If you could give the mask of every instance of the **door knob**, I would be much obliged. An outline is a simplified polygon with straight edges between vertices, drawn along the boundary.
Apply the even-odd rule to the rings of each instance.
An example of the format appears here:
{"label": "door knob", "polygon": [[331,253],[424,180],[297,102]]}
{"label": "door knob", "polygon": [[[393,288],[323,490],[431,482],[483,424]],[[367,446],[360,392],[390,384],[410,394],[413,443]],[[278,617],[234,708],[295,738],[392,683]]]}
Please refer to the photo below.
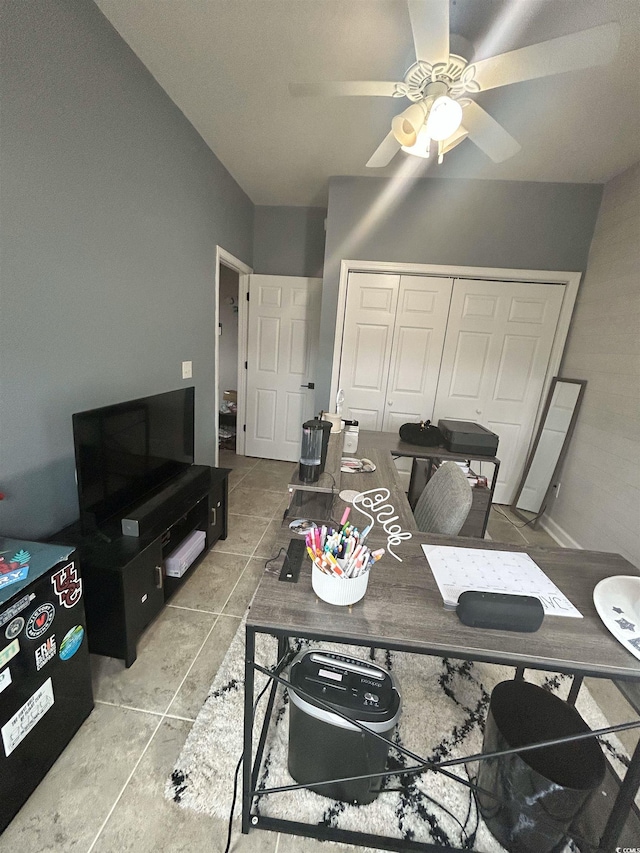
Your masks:
{"label": "door knob", "polygon": [[388,401],[387,404],[388,406],[392,406],[393,405],[392,401]]}
{"label": "door knob", "polygon": [[478,414],[482,414],[482,410],[478,409],[476,409],[476,413]]}
{"label": "door knob", "polygon": [[310,383],[300,385],[301,388],[315,389],[315,383],[313,382],[308,382]]}

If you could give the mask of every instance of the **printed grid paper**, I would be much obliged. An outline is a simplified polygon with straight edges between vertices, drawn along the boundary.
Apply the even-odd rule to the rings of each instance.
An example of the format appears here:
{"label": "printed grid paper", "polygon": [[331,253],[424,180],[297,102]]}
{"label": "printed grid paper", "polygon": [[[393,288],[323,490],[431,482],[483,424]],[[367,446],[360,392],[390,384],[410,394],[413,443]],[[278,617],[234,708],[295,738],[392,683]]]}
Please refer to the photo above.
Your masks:
{"label": "printed grid paper", "polygon": [[526,553],[428,545],[421,545],[447,608],[455,608],[460,594],[465,591],[493,592],[537,597],[542,603],[545,615],[583,618],[581,614]]}

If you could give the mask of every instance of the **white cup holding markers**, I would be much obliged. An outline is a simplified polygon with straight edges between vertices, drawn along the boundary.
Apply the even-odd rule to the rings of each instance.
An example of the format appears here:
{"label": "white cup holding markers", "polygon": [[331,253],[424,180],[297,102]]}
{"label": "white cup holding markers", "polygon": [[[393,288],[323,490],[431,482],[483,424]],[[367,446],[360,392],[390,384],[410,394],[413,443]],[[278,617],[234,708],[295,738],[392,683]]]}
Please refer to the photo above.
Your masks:
{"label": "white cup holding markers", "polygon": [[336,605],[351,605],[362,599],[366,591],[371,569],[385,552],[383,548],[372,552],[364,543],[372,525],[367,526],[361,533],[348,523],[350,508],[346,508],[338,529],[323,526],[309,531],[306,536],[307,551],[312,561],[312,587],[317,596],[325,602]]}

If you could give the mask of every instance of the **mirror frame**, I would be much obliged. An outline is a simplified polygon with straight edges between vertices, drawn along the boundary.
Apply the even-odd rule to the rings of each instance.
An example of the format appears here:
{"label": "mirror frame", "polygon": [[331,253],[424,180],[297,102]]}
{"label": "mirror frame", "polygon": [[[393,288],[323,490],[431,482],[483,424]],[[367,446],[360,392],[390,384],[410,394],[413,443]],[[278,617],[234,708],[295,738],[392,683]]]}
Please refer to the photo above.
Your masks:
{"label": "mirror frame", "polygon": [[[533,445],[527,459],[525,467],[515,495],[509,508],[513,514],[522,520],[530,523],[536,529],[540,519],[546,510],[551,492],[555,488],[554,484],[564,461],[582,402],[585,391],[587,380],[573,379],[555,376],[552,380]],[[541,510],[536,514],[534,513],[535,520],[531,519],[524,511],[517,508],[517,504],[525,484],[535,456],[546,421],[549,410],[552,402],[555,389],[558,383],[574,384],[581,386],[559,456],[543,498]]]}

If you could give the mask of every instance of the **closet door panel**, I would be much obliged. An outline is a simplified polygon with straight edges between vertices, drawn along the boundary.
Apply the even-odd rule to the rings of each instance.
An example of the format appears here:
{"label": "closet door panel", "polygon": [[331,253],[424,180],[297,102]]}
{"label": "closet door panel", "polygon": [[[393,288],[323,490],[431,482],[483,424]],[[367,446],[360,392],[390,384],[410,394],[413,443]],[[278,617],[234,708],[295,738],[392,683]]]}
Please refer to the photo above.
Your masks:
{"label": "closet door panel", "polygon": [[359,420],[361,429],[382,430],[384,409],[400,279],[398,275],[371,273],[351,273],[348,283],[339,385],[345,395],[343,410],[344,418]]}
{"label": "closet door panel", "polygon": [[523,468],[541,395],[565,288],[556,285],[460,280],[456,280],[454,285],[435,408],[434,419],[451,418],[481,423],[499,435],[498,455],[502,462],[494,499],[498,503],[509,503]]}
{"label": "closet door panel", "polygon": [[348,284],[339,385],[345,392],[344,409],[345,417],[359,420],[361,428],[397,432],[400,424],[432,417],[453,282],[452,278],[386,274],[382,273],[351,273]]}

